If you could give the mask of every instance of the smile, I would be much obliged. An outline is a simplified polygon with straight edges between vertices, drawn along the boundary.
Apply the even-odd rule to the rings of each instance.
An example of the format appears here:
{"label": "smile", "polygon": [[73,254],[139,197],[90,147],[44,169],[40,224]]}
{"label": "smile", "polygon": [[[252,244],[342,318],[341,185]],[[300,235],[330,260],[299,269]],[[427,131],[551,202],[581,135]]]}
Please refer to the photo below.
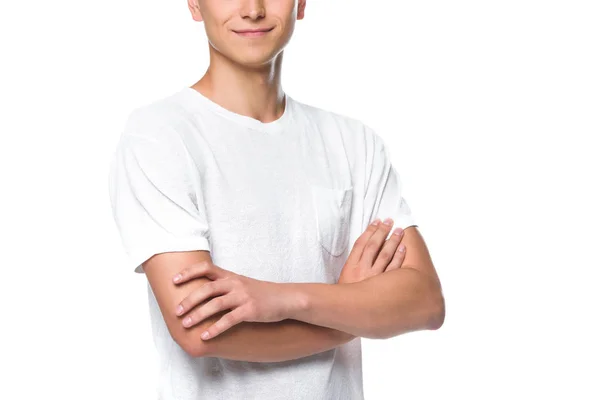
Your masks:
{"label": "smile", "polygon": [[271,28],[267,30],[251,30],[233,31],[237,34],[244,37],[260,37],[264,36],[274,29],[275,28]]}

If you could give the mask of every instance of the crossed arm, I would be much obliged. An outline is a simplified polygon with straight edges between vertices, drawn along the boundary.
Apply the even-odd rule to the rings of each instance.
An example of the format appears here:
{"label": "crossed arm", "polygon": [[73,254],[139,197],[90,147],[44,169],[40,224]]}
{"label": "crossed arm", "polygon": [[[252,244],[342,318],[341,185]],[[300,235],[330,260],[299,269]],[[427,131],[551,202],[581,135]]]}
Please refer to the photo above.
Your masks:
{"label": "crossed arm", "polygon": [[297,301],[288,318],[282,321],[267,323],[242,322],[206,342],[199,335],[221,318],[226,312],[218,313],[189,328],[182,326],[182,319],[174,314],[175,306],[191,292],[208,282],[209,278],[198,278],[178,286],[172,283],[172,276],[189,265],[211,259],[208,251],[160,253],[154,256],[144,263],[143,267],[157,300],[171,336],[186,352],[195,357],[211,356],[237,360],[265,362],[291,360],[330,350],[359,336],[371,338],[387,338],[411,331],[440,328],[444,318],[444,303],[439,280],[424,242],[416,227],[410,227],[405,230],[403,242],[406,246],[407,252],[402,268],[381,274],[356,283],[343,284],[300,283],[282,284]]}

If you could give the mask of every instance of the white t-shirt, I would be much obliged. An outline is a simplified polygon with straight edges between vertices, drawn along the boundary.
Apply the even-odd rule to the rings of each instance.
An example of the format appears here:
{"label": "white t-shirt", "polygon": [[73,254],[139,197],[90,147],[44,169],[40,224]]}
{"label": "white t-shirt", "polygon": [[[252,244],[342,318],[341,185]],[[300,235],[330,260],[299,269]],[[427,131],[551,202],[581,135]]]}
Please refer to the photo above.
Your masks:
{"label": "white t-shirt", "polygon": [[[192,88],[185,87],[173,94],[137,108],[130,113],[111,162],[109,184],[113,215],[132,269],[142,274],[141,264],[154,254],[175,251],[210,250],[213,262],[221,267],[252,278],[276,282],[306,282],[335,283],[354,242],[373,219],[394,218],[394,228],[416,225],[408,205],[403,199],[399,175],[392,165],[384,142],[372,129],[355,119],[304,104],[287,95],[285,113],[275,121],[267,123],[227,110]],[[315,400],[363,400],[363,390],[360,337],[334,349],[295,360],[269,363],[238,361],[213,357],[192,357],[180,348],[170,335],[149,284],[148,295],[153,338],[158,353],[159,373],[158,391],[160,400],[224,399]]]}

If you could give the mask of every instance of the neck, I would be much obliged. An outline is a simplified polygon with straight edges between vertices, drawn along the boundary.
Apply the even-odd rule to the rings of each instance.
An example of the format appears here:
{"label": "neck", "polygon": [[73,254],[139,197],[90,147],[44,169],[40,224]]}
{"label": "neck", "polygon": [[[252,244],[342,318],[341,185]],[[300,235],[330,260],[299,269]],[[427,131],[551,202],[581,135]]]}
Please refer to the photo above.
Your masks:
{"label": "neck", "polygon": [[262,66],[250,68],[239,64],[225,57],[210,46],[210,64],[204,76],[191,87],[221,106],[233,112],[253,118],[262,122],[271,122],[278,119],[283,113],[285,108],[284,99],[285,94],[281,86],[281,71],[283,55],[283,50],[271,62]]}

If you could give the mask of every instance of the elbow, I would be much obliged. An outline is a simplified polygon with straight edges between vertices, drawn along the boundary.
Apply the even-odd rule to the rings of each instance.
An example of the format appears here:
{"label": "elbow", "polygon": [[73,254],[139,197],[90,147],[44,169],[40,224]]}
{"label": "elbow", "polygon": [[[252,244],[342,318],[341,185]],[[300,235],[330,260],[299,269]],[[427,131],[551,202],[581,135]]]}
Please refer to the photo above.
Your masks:
{"label": "elbow", "polygon": [[446,310],[445,309],[445,301],[440,280],[436,276],[436,280],[430,280],[430,284],[426,301],[424,301],[425,307],[427,317],[424,328],[428,330],[437,330],[441,328],[444,322]]}
{"label": "elbow", "polygon": [[442,327],[445,320],[445,316],[446,312],[445,307],[445,300],[442,293],[440,291],[439,297],[434,306],[431,315],[429,326],[429,330],[437,330]]}
{"label": "elbow", "polygon": [[[389,339],[400,334],[421,330],[437,330],[441,328],[445,319],[445,301],[441,291],[438,296],[434,297],[435,301],[424,303],[418,318],[413,321],[408,326],[404,320],[404,323],[392,326],[387,326],[385,330],[379,329],[374,331],[367,337],[375,339]],[[402,325],[402,329],[397,326]]]}

